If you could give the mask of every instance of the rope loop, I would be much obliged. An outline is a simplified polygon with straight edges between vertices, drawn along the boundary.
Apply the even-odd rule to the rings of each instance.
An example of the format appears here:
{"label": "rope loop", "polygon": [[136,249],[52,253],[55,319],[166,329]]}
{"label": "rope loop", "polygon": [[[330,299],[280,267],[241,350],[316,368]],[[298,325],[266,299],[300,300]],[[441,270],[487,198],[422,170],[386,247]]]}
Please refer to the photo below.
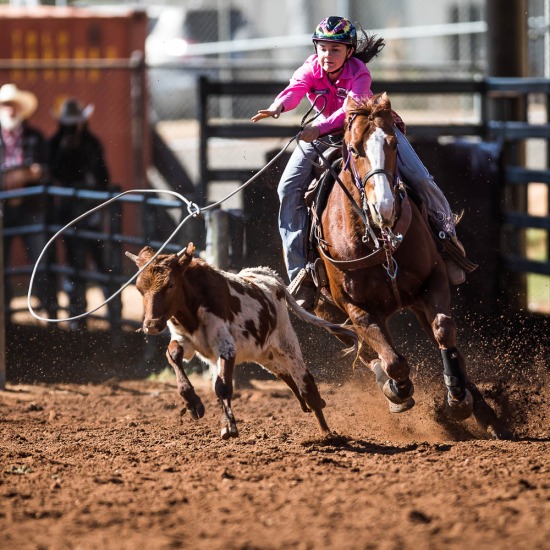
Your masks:
{"label": "rope loop", "polygon": [[187,206],[187,210],[190,215],[195,218],[200,216],[202,212],[201,208],[195,203],[193,202],[189,202]]}

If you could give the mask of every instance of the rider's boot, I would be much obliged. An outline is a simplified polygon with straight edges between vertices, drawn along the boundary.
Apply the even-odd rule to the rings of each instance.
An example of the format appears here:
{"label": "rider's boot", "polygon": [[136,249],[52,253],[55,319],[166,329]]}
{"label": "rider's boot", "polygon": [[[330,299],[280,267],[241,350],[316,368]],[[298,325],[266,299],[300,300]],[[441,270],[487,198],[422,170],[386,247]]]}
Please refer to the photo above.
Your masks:
{"label": "rider's boot", "polygon": [[293,280],[288,287],[288,290],[295,299],[299,306],[307,311],[311,311],[315,308],[316,287],[310,272],[307,268],[303,268]]}
{"label": "rider's boot", "polygon": [[[448,249],[443,253],[443,257],[449,281],[452,285],[459,285],[465,282],[466,276],[464,269],[460,266],[456,260],[456,254],[449,254]],[[457,253],[463,258],[467,257],[464,247],[456,236],[451,236],[447,239],[452,245]]]}

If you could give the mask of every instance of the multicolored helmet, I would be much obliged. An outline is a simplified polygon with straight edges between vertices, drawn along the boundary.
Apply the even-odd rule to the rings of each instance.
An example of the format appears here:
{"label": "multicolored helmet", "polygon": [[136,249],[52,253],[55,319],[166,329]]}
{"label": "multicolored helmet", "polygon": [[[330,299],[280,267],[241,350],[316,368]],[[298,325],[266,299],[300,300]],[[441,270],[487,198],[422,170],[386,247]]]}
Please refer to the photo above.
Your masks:
{"label": "multicolored helmet", "polygon": [[356,48],[357,44],[357,32],[355,26],[348,20],[344,18],[336,16],[331,16],[322,20],[318,25],[313,34],[312,39],[314,43],[318,41],[329,41],[346,44]]}

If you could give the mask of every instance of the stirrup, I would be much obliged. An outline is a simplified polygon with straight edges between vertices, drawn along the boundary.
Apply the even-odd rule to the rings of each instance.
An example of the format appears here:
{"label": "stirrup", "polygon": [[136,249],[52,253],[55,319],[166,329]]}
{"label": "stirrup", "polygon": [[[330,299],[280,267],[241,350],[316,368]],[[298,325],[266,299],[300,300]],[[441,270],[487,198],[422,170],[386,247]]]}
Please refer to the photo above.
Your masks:
{"label": "stirrup", "polygon": [[306,268],[302,268],[288,286],[287,289],[290,294],[295,298],[296,293],[302,284],[306,279],[311,278]]}

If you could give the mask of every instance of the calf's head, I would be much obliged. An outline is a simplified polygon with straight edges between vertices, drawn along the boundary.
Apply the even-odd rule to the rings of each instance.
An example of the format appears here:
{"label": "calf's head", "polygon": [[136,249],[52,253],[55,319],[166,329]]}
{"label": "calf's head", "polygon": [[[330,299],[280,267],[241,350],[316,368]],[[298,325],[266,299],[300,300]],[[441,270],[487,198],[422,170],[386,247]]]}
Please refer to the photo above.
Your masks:
{"label": "calf's head", "polygon": [[145,268],[139,275],[136,282],[136,287],[143,297],[144,311],[143,331],[148,334],[158,334],[166,328],[167,321],[175,314],[183,299],[182,290],[182,277],[192,260],[194,249],[193,243],[189,243],[186,249],[181,254],[161,255],[157,256],[150,264],[146,265],[154,255],[153,249],[147,246],[142,249],[137,256],[128,252],[125,254],[135,262],[139,269]]}

